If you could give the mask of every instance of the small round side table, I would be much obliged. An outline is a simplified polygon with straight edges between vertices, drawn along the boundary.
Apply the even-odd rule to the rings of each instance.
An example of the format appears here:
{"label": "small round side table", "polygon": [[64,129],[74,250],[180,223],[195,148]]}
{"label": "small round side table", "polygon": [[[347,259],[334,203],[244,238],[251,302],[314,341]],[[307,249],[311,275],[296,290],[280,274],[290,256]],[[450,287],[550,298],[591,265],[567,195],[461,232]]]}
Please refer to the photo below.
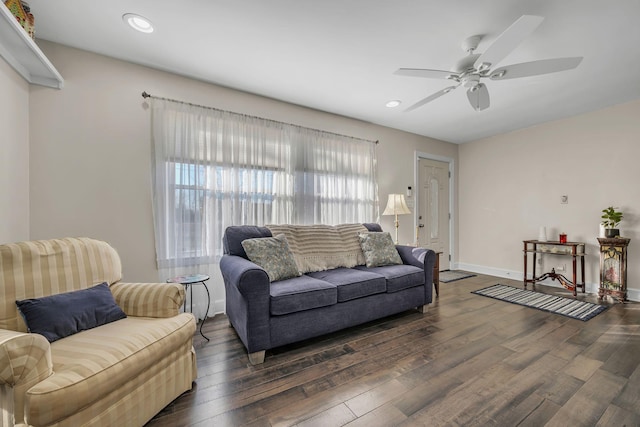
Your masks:
{"label": "small round side table", "polygon": [[[210,294],[207,286],[205,282],[211,278],[208,275],[200,274],[191,275],[179,276],[168,279],[167,280],[168,283],[179,283],[185,286],[185,291],[191,289],[190,292],[191,299],[190,300],[190,310],[193,314],[193,289],[192,285],[200,284],[204,286],[207,294],[207,308],[203,319],[200,323],[199,331],[202,336],[208,341],[210,341],[209,338],[204,335],[202,331],[202,327],[207,317],[210,306]],[[186,313],[186,299],[185,297],[184,306],[184,310]]]}

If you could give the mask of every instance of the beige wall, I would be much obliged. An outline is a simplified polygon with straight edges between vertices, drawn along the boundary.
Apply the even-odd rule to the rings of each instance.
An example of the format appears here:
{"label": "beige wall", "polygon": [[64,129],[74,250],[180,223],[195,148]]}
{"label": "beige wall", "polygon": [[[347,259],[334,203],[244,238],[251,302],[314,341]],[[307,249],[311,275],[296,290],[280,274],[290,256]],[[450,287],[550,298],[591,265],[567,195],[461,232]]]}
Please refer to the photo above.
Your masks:
{"label": "beige wall", "polygon": [[[631,298],[640,300],[640,252],[637,241],[640,236],[640,192],[638,162],[640,155],[640,100],[602,110],[462,145],[459,150],[459,200],[459,266],[465,269],[521,279],[523,270],[522,240],[538,238],[539,226],[546,226],[548,237],[557,240],[558,232],[567,232],[569,240],[587,242],[587,282],[593,292],[599,280],[598,236],[601,210],[611,205],[621,208],[625,216],[620,226],[621,234],[632,239],[629,249],[629,270],[628,279]],[[555,265],[564,264],[571,268],[569,258],[545,256],[545,272]],[[569,195],[568,204],[560,204],[560,195]]]}
{"label": "beige wall", "polygon": [[29,240],[29,84],[20,76],[4,61],[0,59],[0,211],[0,243]]}
{"label": "beige wall", "polygon": [[[571,240],[587,241],[587,282],[593,291],[598,278],[597,236],[600,210],[614,203],[626,212],[621,233],[631,238],[629,279],[632,299],[640,299],[640,273],[636,248],[640,214],[640,200],[635,166],[638,149],[640,106],[639,101],[458,146],[189,79],[51,43],[39,41],[41,47],[65,78],[65,89],[60,91],[29,85],[0,60],[0,123],[3,129],[0,163],[0,241],[87,235],[111,242],[122,255],[125,279],[135,281],[157,280],[151,219],[149,113],[140,94],[143,90],[162,96],[379,141],[379,192],[382,211],[388,192],[403,192],[414,180],[415,151],[454,159],[459,225],[455,231],[456,267],[502,276],[522,278],[522,240],[537,237],[539,226],[546,226],[550,237],[564,230]],[[413,227],[408,216],[401,221],[400,241],[412,241]],[[392,217],[380,217],[384,229],[393,230]],[[212,299],[220,301],[225,297],[218,282]],[[546,259],[544,268],[570,262]],[[560,195],[569,195],[569,204],[560,205]]]}
{"label": "beige wall", "polygon": [[[61,92],[32,86],[30,108],[31,142],[31,238],[47,238],[84,235],[106,240],[118,250],[122,258],[125,279],[133,281],[157,281],[151,207],[150,176],[150,115],[141,96],[142,90],[156,95],[325,130],[380,141],[378,148],[379,167],[378,172],[381,213],[389,192],[404,192],[414,179],[413,164],[416,151],[457,159],[458,146],[399,131],[256,96],[212,85],[51,43],[39,42],[40,46],[65,79],[65,87]],[[400,234],[401,241],[411,241],[413,227],[409,221],[401,221]],[[212,299],[220,303],[225,295],[219,279]],[[393,230],[393,219],[381,216],[383,228]]]}

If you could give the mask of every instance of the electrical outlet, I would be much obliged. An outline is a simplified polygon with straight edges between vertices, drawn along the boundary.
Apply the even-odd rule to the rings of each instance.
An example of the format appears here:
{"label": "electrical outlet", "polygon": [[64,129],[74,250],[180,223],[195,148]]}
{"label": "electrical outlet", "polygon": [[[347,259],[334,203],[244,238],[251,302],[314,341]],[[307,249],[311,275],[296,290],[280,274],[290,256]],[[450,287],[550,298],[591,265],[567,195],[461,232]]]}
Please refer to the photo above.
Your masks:
{"label": "electrical outlet", "polygon": [[557,271],[563,272],[566,271],[566,265],[563,264],[563,265],[556,266],[555,269]]}
{"label": "electrical outlet", "polygon": [[562,195],[561,198],[561,204],[568,204],[568,195]]}

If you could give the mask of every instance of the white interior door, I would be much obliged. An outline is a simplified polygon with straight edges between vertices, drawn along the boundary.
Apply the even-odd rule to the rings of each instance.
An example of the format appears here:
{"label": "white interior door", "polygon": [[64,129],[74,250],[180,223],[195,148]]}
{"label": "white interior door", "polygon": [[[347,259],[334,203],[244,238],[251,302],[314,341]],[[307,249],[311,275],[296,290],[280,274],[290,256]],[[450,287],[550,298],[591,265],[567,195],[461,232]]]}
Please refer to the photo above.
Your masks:
{"label": "white interior door", "polygon": [[437,252],[443,252],[440,256],[440,270],[450,269],[450,247],[449,224],[450,220],[449,203],[449,163],[428,159],[420,158],[418,163],[419,167],[418,176],[418,189],[419,193],[418,202],[418,233],[420,246],[432,249]]}

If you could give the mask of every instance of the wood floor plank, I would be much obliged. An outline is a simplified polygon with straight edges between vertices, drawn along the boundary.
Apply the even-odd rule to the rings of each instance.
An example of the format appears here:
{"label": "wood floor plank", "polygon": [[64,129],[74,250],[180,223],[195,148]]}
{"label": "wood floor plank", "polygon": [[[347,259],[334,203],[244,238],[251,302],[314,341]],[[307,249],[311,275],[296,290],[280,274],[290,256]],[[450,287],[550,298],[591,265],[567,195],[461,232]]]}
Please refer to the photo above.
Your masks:
{"label": "wood floor plank", "polygon": [[[203,327],[209,343],[196,332],[194,339],[199,375],[193,389],[179,397],[149,422],[148,427],[203,426],[239,426],[258,427],[291,426],[439,426],[640,425],[640,303],[610,304],[610,308],[586,323],[545,312],[476,295],[472,291],[498,283],[522,287],[521,282],[478,274],[474,277],[441,285],[440,294],[425,314],[412,310],[345,330],[268,351],[264,364],[253,366],[248,361],[246,351],[224,314],[207,319]],[[572,296],[563,289],[538,285],[535,290],[557,295]],[[595,295],[579,294],[578,299],[597,303]]]}
{"label": "wood floor plank", "polygon": [[398,376],[394,370],[386,370],[376,363],[372,363],[370,372],[360,377],[355,378],[351,381],[332,388],[328,388],[320,392],[296,401],[291,401],[287,407],[273,412],[269,414],[269,418],[273,426],[285,426],[292,425],[300,421],[308,418],[321,412],[381,385]]}
{"label": "wood floor plank", "polygon": [[411,419],[421,422],[427,425],[466,425],[474,420],[479,413],[485,408],[488,401],[493,401],[495,394],[500,392],[500,385],[518,372],[505,363],[499,363],[484,371],[481,371],[447,394],[446,398],[434,403],[412,415]]}
{"label": "wood floor plank", "polygon": [[[523,420],[527,414],[517,413],[517,408],[537,390],[547,382],[552,380],[552,375],[546,376],[541,372],[557,372],[567,362],[546,354],[525,368],[524,368],[500,384],[484,392],[486,399],[483,405],[474,408],[473,414],[494,420],[506,417],[513,412]],[[459,414],[455,419],[458,424],[463,424],[472,419],[473,415],[466,413]]]}
{"label": "wood floor plank", "polygon": [[635,327],[627,331],[627,338],[619,351],[612,353],[610,357],[606,359],[605,363],[602,365],[602,369],[622,377],[628,377],[632,375],[634,371],[640,364],[640,331]]}
{"label": "wood floor plank", "polygon": [[511,356],[514,352],[507,348],[500,346],[492,346],[474,356],[451,368],[446,373],[448,375],[458,379],[463,382],[465,382],[479,373],[484,372],[496,364],[496,361],[502,360]]}
{"label": "wood floor plank", "polygon": [[505,411],[501,412],[493,417],[498,425],[511,426],[520,426],[525,420],[529,419],[529,423],[536,421],[543,421],[539,425],[544,425],[555,413],[560,408],[556,404],[554,410],[550,410],[545,407],[546,400],[533,392],[521,401],[521,402]]}
{"label": "wood floor plank", "polygon": [[556,414],[549,422],[549,426],[586,425],[595,425],[603,415],[611,402],[625,386],[627,380],[612,374],[603,370],[598,370],[567,402]]}
{"label": "wood floor plank", "polygon": [[605,412],[596,425],[598,427],[621,426],[640,426],[640,414],[636,411],[624,409],[612,404],[608,406]]}
{"label": "wood floor plank", "polygon": [[559,372],[553,375],[552,380],[545,382],[541,387],[537,389],[536,394],[560,406],[564,405],[584,384],[584,381],[578,379],[564,372]]}
{"label": "wood floor plank", "polygon": [[431,379],[400,395],[395,399],[394,406],[401,411],[404,415],[408,417],[421,410],[428,407],[435,402],[441,400],[451,391],[463,383],[455,378],[445,374],[441,374]]}
{"label": "wood floor plank", "polygon": [[[562,407],[547,399],[543,399],[537,406],[533,407],[526,417],[517,424],[519,427],[535,427],[544,426],[557,412]],[[516,425],[516,424],[510,424],[505,420],[501,419],[496,422],[500,425]],[[516,408],[513,412],[517,414],[519,412]],[[537,397],[535,394],[530,397]],[[529,404],[528,400],[524,403]]]}
{"label": "wood floor plank", "polygon": [[383,427],[396,426],[406,421],[407,417],[394,406],[390,403],[388,403],[362,415],[345,425],[348,427]]}
{"label": "wood floor plank", "polygon": [[603,362],[585,357],[581,355],[578,355],[569,363],[564,371],[565,373],[585,382],[602,366]]}
{"label": "wood floor plank", "polygon": [[640,363],[636,368],[634,372],[629,378],[626,384],[618,395],[614,399],[612,403],[622,408],[632,411],[638,412],[638,408],[640,408]]}
{"label": "wood floor plank", "polygon": [[389,380],[390,381],[346,401],[345,403],[354,414],[359,417],[378,408],[384,404],[393,400],[398,396],[408,391],[407,387],[396,379]]}
{"label": "wood floor plank", "polygon": [[308,419],[296,424],[296,427],[339,427],[344,425],[357,418],[349,409],[345,404],[339,404]]}
{"label": "wood floor plank", "polygon": [[572,360],[584,351],[585,347],[571,343],[567,341],[560,343],[556,343],[552,349],[550,350],[550,354],[561,358],[568,361]]}

